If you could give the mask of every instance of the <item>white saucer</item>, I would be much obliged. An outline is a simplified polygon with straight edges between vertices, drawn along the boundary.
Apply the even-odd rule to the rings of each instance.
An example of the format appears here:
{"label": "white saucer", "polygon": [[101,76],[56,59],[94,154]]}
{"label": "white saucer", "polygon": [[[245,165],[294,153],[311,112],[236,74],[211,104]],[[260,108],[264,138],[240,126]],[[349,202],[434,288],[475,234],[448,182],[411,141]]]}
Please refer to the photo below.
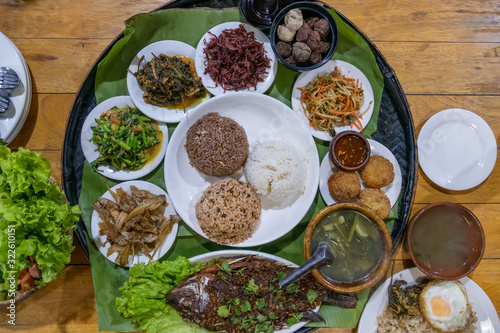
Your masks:
{"label": "white saucer", "polygon": [[423,126],[418,137],[418,156],[420,166],[425,174],[436,184],[446,189],[459,191],[472,188],[482,183],[492,171],[495,165],[497,154],[497,146],[494,134],[488,124],[480,117],[472,112],[461,109],[447,109],[432,116]]}
{"label": "white saucer", "polygon": [[[371,139],[367,139],[370,144],[371,155],[379,155],[384,157],[390,161],[393,164],[395,177],[392,183],[385,187],[381,188],[389,198],[392,208],[397,201],[402,187],[402,175],[400,167],[395,157],[390,150],[380,143]],[[331,196],[328,187],[328,178],[338,169],[330,160],[328,154],[326,154],[321,164],[320,169],[319,189],[324,201],[327,205],[331,205],[337,202]],[[361,189],[366,188],[360,178],[361,185]]]}
{"label": "white saucer", "polygon": [[[338,60],[330,60],[325,65],[313,70],[301,73],[297,79],[293,87],[291,99],[292,108],[309,128],[312,135],[317,138],[326,141],[330,141],[333,137],[326,131],[321,131],[314,128],[309,125],[309,121],[304,113],[304,110],[300,102],[301,92],[298,88],[306,86],[309,83],[317,76],[333,71],[337,66],[341,68],[341,74],[347,77],[358,79],[360,84],[364,91],[364,98],[363,103],[360,108],[360,112],[368,111],[361,117],[361,122],[363,129],[368,124],[373,114],[374,108],[374,94],[370,82],[363,72],[353,65],[344,61]],[[360,132],[354,125],[351,129],[350,125],[343,126],[338,125],[334,128],[336,133],[348,130]]]}
{"label": "white saucer", "polygon": [[18,74],[20,83],[18,87],[10,93],[11,104],[7,112],[0,115],[0,138],[9,144],[17,135],[23,126],[28,115],[31,103],[32,93],[31,79],[29,69],[21,53],[12,41],[0,32],[0,66],[8,67],[12,69]]}
{"label": "white saucer", "polygon": [[[132,185],[141,190],[146,190],[156,195],[165,195],[167,203],[170,204],[165,208],[164,215],[166,217],[176,214],[170,199],[166,192],[159,187],[151,183],[143,181],[130,181],[128,182],[120,183],[111,188],[115,193],[118,188],[123,188],[126,192],[130,194],[130,188]],[[115,252],[108,257],[107,252],[111,246],[105,235],[99,236],[99,224],[101,220],[97,211],[93,210],[91,220],[91,228],[92,238],[100,252],[109,260],[115,264],[119,253]],[[162,244],[151,260],[157,260],[167,253],[173,244],[177,235],[178,229],[178,223],[174,223],[171,231],[165,238]],[[128,258],[129,262],[125,267],[130,267],[139,263],[148,263],[150,260],[148,256],[141,252]],[[114,201],[113,197],[109,191],[100,196]]]}
{"label": "white saucer", "polygon": [[220,85],[216,86],[215,81],[207,74],[205,74],[205,61],[206,57],[203,51],[205,46],[205,42],[213,38],[212,33],[217,36],[227,29],[235,29],[242,25],[243,25],[247,32],[253,32],[256,40],[264,44],[265,53],[267,57],[271,59],[270,64],[271,67],[267,69],[268,73],[263,82],[259,82],[256,87],[256,89],[252,88],[243,90],[238,90],[238,92],[250,92],[265,93],[272,84],[276,76],[278,66],[275,55],[270,44],[270,40],[263,32],[248,24],[240,22],[225,22],[210,29],[200,40],[196,48],[195,63],[197,74],[202,78],[202,82],[206,89],[215,96],[235,92],[234,90],[226,91]]}
{"label": "white saucer", "polygon": [[159,57],[159,54],[172,55],[180,55],[188,57],[194,60],[195,56],[195,49],[191,46],[183,42],[171,40],[165,40],[150,44],[142,49],[133,59],[128,69],[127,78],[127,89],[135,105],[147,116],[158,121],[169,123],[175,123],[179,122],[185,117],[187,112],[201,103],[201,102],[210,98],[209,94],[184,109],[177,109],[152,105],[145,102],[143,98],[144,90],[138,83],[136,77],[131,73],[136,73],[139,68],[139,63],[142,56],[145,56],[141,63],[141,67],[147,62],[153,59],[153,54]]}

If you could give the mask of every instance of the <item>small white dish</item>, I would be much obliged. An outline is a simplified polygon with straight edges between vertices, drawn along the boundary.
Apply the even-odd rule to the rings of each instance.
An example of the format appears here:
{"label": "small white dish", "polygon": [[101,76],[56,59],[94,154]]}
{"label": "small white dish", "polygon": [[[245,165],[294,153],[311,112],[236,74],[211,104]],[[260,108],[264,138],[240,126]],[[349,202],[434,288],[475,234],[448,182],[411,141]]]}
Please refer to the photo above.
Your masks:
{"label": "small white dish", "polygon": [[447,109],[434,115],[425,123],[420,132],[417,140],[419,164],[423,171],[431,181],[443,188],[458,191],[472,188],[482,183],[490,174],[494,168],[497,156],[497,145],[495,136],[489,125],[479,116],[471,111],[460,109]]}
{"label": "small white dish", "polygon": [[[314,70],[301,73],[294,84],[291,97],[292,108],[299,116],[308,127],[314,137],[326,141],[330,141],[333,137],[326,131],[321,131],[309,126],[309,122],[305,114],[300,101],[301,96],[301,92],[298,88],[304,87],[316,77],[333,71],[337,66],[341,68],[341,74],[350,78],[359,79],[359,82],[364,91],[364,98],[363,103],[360,108],[360,112],[368,111],[362,116],[361,122],[363,129],[367,125],[373,115],[374,107],[374,92],[368,79],[363,73],[363,72],[353,65],[344,61],[338,60],[331,60],[324,65]],[[361,131],[354,126],[352,128],[348,125],[344,126],[336,125],[334,129],[337,133],[348,130],[360,132]]]}
{"label": "small white dish", "polygon": [[[142,49],[133,59],[128,69],[127,76],[127,87],[129,94],[137,107],[147,116],[158,121],[169,123],[177,123],[185,117],[187,112],[195,107],[205,100],[211,97],[209,94],[184,109],[177,109],[152,105],[145,102],[143,98],[144,90],[138,83],[136,77],[131,73],[136,73],[139,69],[139,65],[142,66],[153,58],[153,54],[158,57],[160,54],[171,55],[180,55],[188,57],[194,60],[196,50],[191,46],[182,42],[170,40],[165,40],[150,44]],[[139,63],[142,56],[145,58]]]}
{"label": "small white dish", "polygon": [[13,141],[22,128],[27,118],[30,109],[32,96],[32,86],[30,72],[25,60],[21,53],[14,43],[6,36],[0,32],[0,66],[8,67],[14,70],[18,75],[20,83],[18,87],[10,93],[11,104],[7,112],[0,114],[0,138],[9,143]]}
{"label": "small white dish", "polygon": [[[204,115],[211,112],[217,112],[222,116],[231,118],[244,128],[251,148],[257,140],[282,140],[293,145],[304,158],[307,170],[304,192],[295,201],[287,205],[267,207],[266,202],[262,201],[263,206],[260,223],[253,235],[245,241],[231,246],[236,247],[248,247],[262,245],[275,240],[284,235],[295,227],[307,213],[317,193],[319,177],[319,159],[315,143],[307,128],[289,107],[277,100],[269,96],[257,93],[240,92],[216,96],[207,101],[194,110],[178,125],[171,138],[165,157],[164,167],[166,188],[172,199],[173,206],[185,223],[198,234],[208,239],[199,226],[195,211],[195,205],[209,185],[223,178],[209,177],[199,172],[191,165],[185,148],[187,131],[196,121]],[[246,181],[244,173],[240,170],[230,177]]]}
{"label": "small white dish", "polygon": [[[204,264],[208,263],[216,259],[219,260],[234,258],[236,259],[243,258],[247,256],[252,256],[258,259],[266,259],[272,261],[276,261],[294,267],[298,267],[295,263],[277,256],[262,252],[257,251],[245,250],[222,250],[220,251],[210,252],[190,258],[191,263],[202,262],[200,263]],[[290,327],[274,332],[276,333],[293,333],[307,324],[307,322],[300,322]],[[319,306],[313,311],[318,312],[320,308]]]}
{"label": "small white dish", "polygon": [[[369,299],[362,313],[358,326],[358,332],[369,333],[373,333],[377,332],[377,318],[384,312],[388,302],[388,289],[392,282],[399,280],[405,280],[409,286],[416,284],[427,278],[417,267],[413,267],[394,274],[392,278],[389,278],[381,285],[377,289]],[[467,277],[458,280],[463,283],[467,291],[468,297],[474,311],[478,319],[476,333],[485,333],[500,332],[500,321],[496,310],[493,304],[487,295],[474,281]]]}
{"label": "small white dish", "polygon": [[260,30],[248,24],[240,22],[226,22],[213,27],[201,38],[196,48],[195,63],[197,73],[202,78],[202,82],[206,89],[215,96],[224,94],[226,93],[235,92],[234,90],[226,91],[220,85],[216,85],[215,81],[207,74],[205,74],[205,63],[206,57],[203,51],[205,47],[205,41],[208,41],[213,38],[212,33],[217,36],[227,29],[235,29],[242,25],[243,25],[247,32],[253,32],[257,41],[263,43],[266,52],[266,56],[270,58],[270,67],[264,81],[257,84],[256,89],[252,88],[238,91],[243,92],[250,92],[265,93],[272,84],[276,76],[278,66],[275,55],[272,49],[269,38]]}
{"label": "small white dish", "polygon": [[[380,143],[371,139],[368,139],[371,150],[371,155],[379,155],[385,157],[393,164],[395,177],[393,182],[387,186],[380,189],[385,192],[391,203],[391,208],[397,202],[402,186],[402,175],[400,167],[395,157],[390,150]],[[328,187],[328,179],[338,169],[330,160],[328,154],[326,154],[320,166],[320,175],[319,186],[320,192],[326,204],[329,205],[336,203],[330,194]],[[361,185],[361,189],[366,188],[360,178]]]}
{"label": "small white dish", "polygon": [[[164,214],[166,217],[176,214],[170,199],[166,192],[156,185],[143,181],[130,181],[118,184],[110,189],[116,193],[117,188],[123,188],[128,193],[130,193],[130,187],[134,186],[141,190],[146,190],[157,195],[165,195],[167,203],[169,204],[165,209]],[[110,261],[117,264],[116,259],[119,253],[115,252],[108,257],[107,252],[111,245],[107,242],[107,238],[105,235],[101,236],[99,234],[99,224],[101,220],[97,211],[93,210],[91,218],[91,227],[92,239],[101,253]],[[159,249],[153,257],[153,261],[160,259],[164,255],[165,255],[174,243],[178,230],[178,223],[174,223],[171,232],[167,235]],[[140,252],[134,256],[130,255],[128,259],[129,263],[124,267],[130,267],[139,263],[147,263],[151,261],[148,256]],[[100,196],[115,201],[109,191]]]}
{"label": "small white dish", "polygon": [[[115,106],[118,107],[131,106],[135,107],[135,105],[129,96],[116,96],[106,100],[97,105],[89,114],[83,124],[81,134],[81,144],[84,155],[88,162],[91,163],[99,157],[99,153],[95,144],[89,141],[93,135],[92,127],[97,125],[95,119],[100,117],[100,115]],[[162,135],[161,149],[160,153],[151,161],[145,164],[141,169],[133,171],[123,170],[116,170],[115,167],[102,165],[97,168],[97,172],[108,178],[121,181],[140,178],[148,174],[156,168],[160,164],[164,157],[168,143],[168,128],[165,123],[157,122]]]}

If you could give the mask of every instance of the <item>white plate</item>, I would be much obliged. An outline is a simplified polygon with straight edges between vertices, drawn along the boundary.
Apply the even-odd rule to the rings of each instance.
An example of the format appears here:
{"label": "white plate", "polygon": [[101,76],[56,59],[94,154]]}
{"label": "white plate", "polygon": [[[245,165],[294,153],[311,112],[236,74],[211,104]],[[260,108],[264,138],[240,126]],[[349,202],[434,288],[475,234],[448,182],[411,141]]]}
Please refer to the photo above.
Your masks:
{"label": "white plate", "polygon": [[129,94],[137,107],[145,114],[149,117],[158,121],[170,123],[176,123],[183,119],[188,111],[192,109],[205,100],[210,98],[209,94],[186,108],[186,112],[182,109],[174,109],[166,107],[161,107],[149,104],[144,101],[143,96],[145,91],[138,83],[136,78],[131,72],[136,73],[139,68],[139,61],[143,55],[144,59],[141,63],[141,68],[147,62],[153,59],[153,54],[159,57],[159,54],[172,55],[180,55],[188,57],[194,60],[195,54],[195,49],[191,46],[182,42],[170,40],[165,40],[150,44],[141,50],[133,59],[128,69],[127,78],[127,87]]}
{"label": "white plate", "polygon": [[0,66],[8,67],[14,70],[18,75],[20,83],[18,87],[10,93],[11,104],[6,113],[0,115],[0,138],[9,143],[17,136],[24,124],[29,112],[32,96],[32,89],[30,73],[24,58],[16,46],[10,39],[0,32]]}
{"label": "white plate", "polygon": [[[293,266],[297,266],[296,264],[280,257],[262,252],[246,250],[221,250],[200,255],[193,257],[189,259],[192,263],[201,262],[204,264],[212,261],[215,259],[240,258],[251,255],[259,259],[268,259],[268,260],[281,262],[287,265]],[[300,322],[288,328],[274,332],[278,333],[290,333],[294,332],[307,324],[307,322]],[[320,307],[318,307],[313,311],[318,312]]]}
{"label": "white plate", "polygon": [[[162,194],[166,196],[166,200],[169,205],[165,209],[164,214],[166,217],[177,214],[176,213],[166,192],[156,185],[143,181],[130,181],[118,184],[111,188],[115,193],[118,188],[123,188],[128,193],[130,193],[130,188],[132,185],[141,190],[147,190],[154,194],[158,195]],[[97,211],[93,210],[91,221],[91,231],[93,240],[99,250],[107,259],[116,264],[117,252],[113,253],[108,258],[107,252],[110,247],[109,242],[104,245],[107,239],[107,236],[99,236],[99,222],[101,222]],[[157,260],[167,253],[175,241],[178,229],[178,223],[175,223],[172,228],[171,232],[165,238],[161,246],[153,257],[153,261]],[[124,267],[130,267],[139,263],[147,263],[150,261],[149,257],[142,253],[139,253],[134,256],[130,255],[128,259],[129,263]],[[109,190],[101,196],[114,201],[114,200]]]}
{"label": "white plate", "polygon": [[[324,65],[314,70],[301,73],[297,79],[293,87],[291,101],[293,110],[297,113],[310,130],[312,135],[317,138],[322,140],[329,141],[332,139],[331,135],[326,131],[320,131],[309,126],[309,122],[304,112],[304,110],[300,102],[301,92],[298,88],[304,87],[313,80],[316,76],[331,72],[338,66],[341,68],[341,74],[349,78],[359,79],[360,84],[364,91],[364,99],[360,109],[362,111],[368,110],[362,117],[361,121],[363,129],[367,125],[373,115],[374,105],[374,94],[370,83],[366,76],[358,68],[351,64],[340,60],[331,60]],[[352,128],[348,125],[344,126],[336,125],[334,129],[337,133],[348,130],[360,132],[354,125]]]}
{"label": "white plate", "polygon": [[267,69],[268,73],[263,82],[259,82],[256,87],[256,89],[252,88],[238,91],[243,92],[250,92],[265,93],[272,84],[276,76],[278,65],[268,37],[263,32],[248,24],[240,22],[227,22],[218,25],[210,29],[201,39],[198,44],[196,49],[195,62],[196,70],[198,74],[202,79],[202,83],[208,91],[214,95],[219,95],[235,91],[225,91],[219,84],[217,87],[213,79],[207,74],[205,74],[205,63],[206,57],[203,51],[205,44],[205,40],[208,41],[214,37],[208,32],[210,32],[217,36],[227,29],[236,29],[242,24],[247,32],[254,32],[256,40],[264,44],[265,53],[267,57],[271,59],[270,64],[271,67]]}
{"label": "white plate", "polygon": [[[313,139],[308,130],[291,109],[281,102],[269,96],[257,93],[244,93],[240,92],[217,96],[205,102],[191,112],[178,126],[172,136],[166,153],[164,166],[166,187],[173,201],[174,207],[185,223],[197,233],[208,239],[199,226],[195,213],[195,204],[208,186],[222,178],[210,177],[202,174],[189,164],[189,160],[185,147],[187,130],[201,117],[210,112],[218,112],[221,116],[225,116],[233,119],[245,129],[250,147],[258,140],[282,140],[292,144],[307,160],[307,178],[304,192],[290,205],[282,207],[263,208],[260,223],[253,236],[241,243],[232,246],[239,247],[247,247],[261,245],[272,241],[284,235],[299,223],[311,206],[317,191],[319,176],[319,160],[317,150]],[[246,181],[241,169],[231,177]]]}
{"label": "white plate", "polygon": [[424,172],[433,182],[442,187],[451,190],[464,190],[472,188],[482,183],[492,171],[495,165],[497,154],[497,146],[494,134],[488,124],[479,116],[469,111],[461,109],[447,109],[432,116],[423,126],[418,137],[418,154],[420,166]]}
{"label": "white plate", "polygon": [[[500,332],[500,323],[498,315],[493,304],[485,292],[473,281],[469,277],[465,277],[460,280],[465,286],[473,311],[475,311],[478,319],[476,333],[489,333]],[[383,313],[388,303],[388,289],[391,284],[391,278],[388,278],[383,284],[378,287],[368,301],[361,316],[358,328],[358,332],[369,333],[375,333],[377,329],[377,317]],[[408,282],[408,285],[413,285],[422,281],[426,277],[418,268],[414,267],[402,271],[393,275],[393,281],[398,280],[404,280]]]}
{"label": "white plate", "polygon": [[[86,159],[90,163],[97,159],[99,157],[99,153],[95,144],[89,141],[93,135],[92,127],[97,125],[95,119],[100,117],[100,115],[113,107],[135,106],[132,100],[129,96],[116,96],[106,100],[97,105],[88,115],[82,127],[81,136],[81,140],[82,150]],[[124,180],[133,180],[145,176],[155,169],[162,161],[166,151],[168,143],[168,129],[165,123],[158,122],[159,127],[162,132],[163,138],[161,150],[154,160],[145,164],[141,169],[133,171],[121,170],[117,170],[111,166],[107,166],[103,165],[98,167],[97,171],[104,176],[111,179],[123,181]]]}
{"label": "white plate", "polygon": [[[400,167],[395,157],[390,150],[380,143],[374,140],[368,139],[371,150],[371,155],[379,155],[385,157],[393,164],[395,177],[393,182],[387,186],[380,189],[385,192],[391,203],[391,208],[397,202],[402,186],[402,176]],[[326,204],[330,205],[337,202],[331,197],[328,187],[328,178],[338,169],[330,160],[327,153],[320,166],[320,175],[319,186],[320,192]],[[366,188],[360,178],[361,184],[361,189]]]}

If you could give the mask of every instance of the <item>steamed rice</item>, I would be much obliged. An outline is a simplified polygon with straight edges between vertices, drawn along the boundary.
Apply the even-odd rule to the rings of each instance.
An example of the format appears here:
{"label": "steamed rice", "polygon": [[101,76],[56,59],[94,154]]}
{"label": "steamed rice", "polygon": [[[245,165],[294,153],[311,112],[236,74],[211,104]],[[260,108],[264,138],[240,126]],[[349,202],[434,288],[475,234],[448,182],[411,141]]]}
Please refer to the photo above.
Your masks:
{"label": "steamed rice", "polygon": [[245,166],[245,175],[247,180],[250,184],[263,199],[276,203],[288,202],[294,200],[301,195],[305,191],[305,187],[307,171],[306,161],[293,146],[280,141],[269,140],[271,141],[257,142],[250,151]]}

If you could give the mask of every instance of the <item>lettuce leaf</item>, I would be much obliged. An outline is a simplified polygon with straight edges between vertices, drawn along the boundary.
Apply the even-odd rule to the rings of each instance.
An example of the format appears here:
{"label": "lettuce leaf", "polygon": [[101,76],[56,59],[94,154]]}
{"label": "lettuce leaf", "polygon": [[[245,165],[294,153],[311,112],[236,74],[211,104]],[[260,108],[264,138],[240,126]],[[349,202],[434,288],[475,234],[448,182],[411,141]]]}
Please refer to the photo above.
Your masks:
{"label": "lettuce leaf", "polygon": [[62,204],[64,194],[57,184],[49,183],[51,173],[49,161],[40,154],[20,147],[17,152],[12,152],[6,146],[0,146],[0,270],[2,274],[0,280],[0,300],[5,300],[9,287],[6,278],[14,276],[16,281],[21,271],[31,265],[27,257],[31,256],[35,259],[43,277],[35,282],[40,286],[46,285],[56,277],[69,261],[73,250],[71,230],[76,228],[75,222],[79,219],[81,212],[78,206],[71,207],[68,203]]}
{"label": "lettuce leaf", "polygon": [[190,261],[184,257],[180,256],[174,260],[161,262],[152,261],[147,264],[142,263],[132,266],[129,271],[129,279],[118,289],[122,292],[122,296],[116,298],[116,307],[123,317],[130,319],[137,324],[148,333],[159,333],[163,332],[176,333],[189,333],[208,332],[196,325],[184,322],[179,313],[172,307],[165,302],[165,297],[168,291],[192,274],[200,270],[203,267],[199,261],[197,267],[192,267]]}

